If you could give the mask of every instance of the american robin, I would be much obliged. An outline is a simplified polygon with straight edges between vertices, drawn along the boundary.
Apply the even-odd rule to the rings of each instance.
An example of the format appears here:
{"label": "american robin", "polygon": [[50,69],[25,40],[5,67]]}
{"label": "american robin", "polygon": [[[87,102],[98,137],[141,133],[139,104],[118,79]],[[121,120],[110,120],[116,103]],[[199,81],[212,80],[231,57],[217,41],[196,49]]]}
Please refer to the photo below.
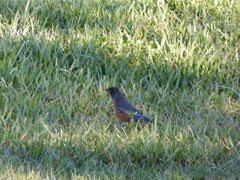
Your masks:
{"label": "american robin", "polygon": [[152,121],[146,117],[138,110],[129,103],[124,97],[119,90],[115,87],[111,87],[107,89],[103,89],[105,90],[110,94],[113,100],[113,105],[115,113],[120,120],[124,122],[130,122],[131,118],[131,114],[132,114],[134,122],[154,122]]}

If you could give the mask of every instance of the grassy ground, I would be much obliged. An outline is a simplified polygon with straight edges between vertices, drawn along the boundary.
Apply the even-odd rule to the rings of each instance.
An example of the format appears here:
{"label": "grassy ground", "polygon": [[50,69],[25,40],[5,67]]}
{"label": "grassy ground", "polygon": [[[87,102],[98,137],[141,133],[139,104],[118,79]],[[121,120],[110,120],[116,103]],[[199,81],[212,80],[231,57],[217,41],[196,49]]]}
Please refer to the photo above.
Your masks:
{"label": "grassy ground", "polygon": [[[240,1],[234,0],[185,1],[181,0],[139,0],[135,1],[115,0],[0,0],[0,7],[0,147],[0,179],[169,179],[237,179],[240,175],[240,106],[239,102],[240,98],[240,55],[239,51],[240,43]],[[114,116],[110,98],[102,89],[112,86],[118,86],[128,100],[156,123],[143,127],[133,123],[127,126],[119,122]]]}

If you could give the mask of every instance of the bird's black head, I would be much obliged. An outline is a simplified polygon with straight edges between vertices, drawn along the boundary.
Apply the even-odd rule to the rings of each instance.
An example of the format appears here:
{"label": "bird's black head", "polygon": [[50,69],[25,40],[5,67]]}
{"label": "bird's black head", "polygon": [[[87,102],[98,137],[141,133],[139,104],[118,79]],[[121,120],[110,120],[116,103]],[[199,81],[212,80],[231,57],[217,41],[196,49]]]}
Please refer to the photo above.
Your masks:
{"label": "bird's black head", "polygon": [[110,94],[113,99],[114,99],[120,94],[121,95],[120,91],[115,87],[111,87],[107,89],[104,89]]}

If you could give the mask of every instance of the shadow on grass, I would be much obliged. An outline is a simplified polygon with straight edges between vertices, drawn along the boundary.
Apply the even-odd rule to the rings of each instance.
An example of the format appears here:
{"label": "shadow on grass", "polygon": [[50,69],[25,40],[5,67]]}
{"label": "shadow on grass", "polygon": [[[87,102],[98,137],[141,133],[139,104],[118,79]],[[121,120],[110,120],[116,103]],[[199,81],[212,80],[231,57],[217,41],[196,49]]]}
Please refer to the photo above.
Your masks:
{"label": "shadow on grass", "polygon": [[[12,171],[15,176],[25,177],[34,176],[43,179],[52,178],[59,179],[63,178],[72,179],[82,177],[92,179],[96,178],[107,179],[155,179],[153,178],[172,179],[177,177],[186,178],[194,178],[198,179],[203,178],[230,177],[235,178],[239,176],[239,157],[234,152],[234,148],[230,150],[227,144],[224,148],[221,144],[214,147],[209,147],[209,144],[198,136],[198,131],[194,129],[191,136],[191,130],[186,127],[175,126],[170,122],[166,122],[164,126],[156,133],[147,131],[143,133],[141,130],[136,131],[142,136],[136,137],[131,127],[128,131],[128,139],[125,141],[113,143],[111,137],[116,138],[125,136],[125,130],[120,129],[110,130],[110,136],[105,137],[105,141],[98,139],[102,138],[94,129],[99,128],[97,124],[86,137],[81,140],[81,132],[79,139],[73,130],[73,136],[50,133],[52,134],[47,134],[43,132],[37,137],[33,138],[26,134],[30,132],[25,132],[17,139],[5,139],[2,141],[1,154],[1,171],[6,172]],[[192,144],[193,141],[202,141],[200,146],[197,142]],[[181,142],[179,134],[185,137]],[[14,132],[10,132],[10,136],[15,136]],[[210,127],[210,131],[206,132],[211,134],[212,128]],[[210,143],[215,141],[209,139]],[[59,131],[64,131],[64,129],[59,129]],[[192,127],[195,125],[190,123]],[[183,131],[179,130],[183,127]],[[204,133],[202,135],[204,139]]]}

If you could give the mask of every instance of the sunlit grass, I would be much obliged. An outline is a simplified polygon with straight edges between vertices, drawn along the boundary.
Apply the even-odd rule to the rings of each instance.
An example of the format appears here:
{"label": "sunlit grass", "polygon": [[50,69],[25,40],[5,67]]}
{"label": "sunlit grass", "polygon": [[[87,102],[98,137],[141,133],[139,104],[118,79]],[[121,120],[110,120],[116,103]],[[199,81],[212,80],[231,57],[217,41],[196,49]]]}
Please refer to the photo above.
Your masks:
{"label": "sunlit grass", "polygon": [[[236,0],[230,1],[164,1],[143,0],[137,1],[74,0],[64,1],[49,0],[45,1],[14,1],[2,0],[0,4],[0,112],[0,179],[235,179],[239,177],[240,159],[240,133],[239,122],[240,116],[239,91],[240,75],[239,48],[239,16],[240,3]],[[114,115],[110,97],[101,89],[117,86],[128,100],[155,123],[148,125],[132,123],[128,125],[120,123]]]}

